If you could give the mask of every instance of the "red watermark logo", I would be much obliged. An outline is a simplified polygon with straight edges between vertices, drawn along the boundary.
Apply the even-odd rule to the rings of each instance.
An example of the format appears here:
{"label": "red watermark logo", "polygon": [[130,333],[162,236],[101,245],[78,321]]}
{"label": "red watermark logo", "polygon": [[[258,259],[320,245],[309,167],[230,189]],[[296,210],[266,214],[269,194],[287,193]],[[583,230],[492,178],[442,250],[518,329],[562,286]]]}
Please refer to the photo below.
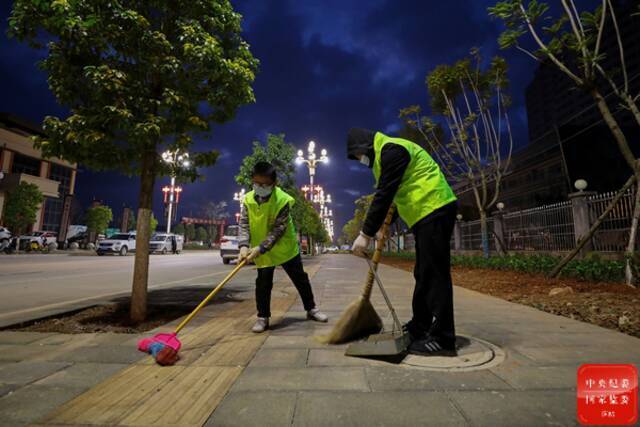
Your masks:
{"label": "red watermark logo", "polygon": [[638,420],[638,370],[634,365],[626,364],[584,364],[578,369],[577,378],[577,419],[583,425],[634,425]]}

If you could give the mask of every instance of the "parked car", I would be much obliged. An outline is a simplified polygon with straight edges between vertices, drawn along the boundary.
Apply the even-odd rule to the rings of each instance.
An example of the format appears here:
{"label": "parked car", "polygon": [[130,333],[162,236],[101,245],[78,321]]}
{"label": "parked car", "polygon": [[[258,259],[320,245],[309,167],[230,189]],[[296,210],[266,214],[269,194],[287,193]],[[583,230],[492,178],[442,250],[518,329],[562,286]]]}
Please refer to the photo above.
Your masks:
{"label": "parked car", "polygon": [[11,233],[8,229],[4,227],[0,227],[0,252],[5,250],[8,249],[9,245],[10,245],[11,241],[12,234]]}
{"label": "parked car", "polygon": [[184,243],[184,239],[182,235],[178,235],[171,233],[156,233],[152,235],[150,242],[150,253],[161,253],[163,254],[172,253],[172,239],[176,239],[176,252],[179,253],[183,250]]}
{"label": "parked car", "polygon": [[80,248],[84,248],[86,245],[88,238],[89,237],[87,232],[80,232],[67,239],[67,246],[71,245],[73,243],[78,243],[78,244]]}
{"label": "parked car", "polygon": [[136,235],[134,231],[130,233],[119,233],[114,235],[109,238],[106,238],[99,241],[96,250],[97,254],[101,256],[107,253],[118,254],[121,256],[125,256],[130,251],[135,251],[136,245]]}
{"label": "parked car", "polygon": [[52,243],[57,243],[57,233],[49,231],[35,231],[28,235],[24,235],[19,237],[19,242],[18,242],[20,250],[36,250],[40,248],[45,247]]}
{"label": "parked car", "polygon": [[226,228],[222,237],[220,241],[220,254],[222,258],[224,264],[229,264],[231,260],[236,259],[239,254],[238,237],[240,229],[238,225],[230,225],[226,227]]}

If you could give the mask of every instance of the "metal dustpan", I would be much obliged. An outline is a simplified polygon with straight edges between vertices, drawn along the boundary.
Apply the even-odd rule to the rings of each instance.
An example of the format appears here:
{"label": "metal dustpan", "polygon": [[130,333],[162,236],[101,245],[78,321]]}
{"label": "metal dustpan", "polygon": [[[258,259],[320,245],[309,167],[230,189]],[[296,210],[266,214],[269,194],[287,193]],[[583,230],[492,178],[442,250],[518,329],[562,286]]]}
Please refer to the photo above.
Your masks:
{"label": "metal dustpan", "polygon": [[409,332],[403,332],[401,324],[391,303],[374,266],[370,259],[366,257],[367,262],[376,282],[391,313],[393,318],[393,327],[392,331],[369,335],[366,339],[353,343],[347,347],[345,355],[358,357],[377,356],[381,357],[388,356],[396,356],[405,352],[410,344]]}

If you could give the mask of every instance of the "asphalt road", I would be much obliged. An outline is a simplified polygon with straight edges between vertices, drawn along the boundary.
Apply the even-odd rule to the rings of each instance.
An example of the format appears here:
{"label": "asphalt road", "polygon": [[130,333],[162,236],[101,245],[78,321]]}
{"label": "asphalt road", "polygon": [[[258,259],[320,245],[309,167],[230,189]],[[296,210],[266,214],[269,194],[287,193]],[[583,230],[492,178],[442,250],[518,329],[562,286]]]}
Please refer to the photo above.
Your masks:
{"label": "asphalt road", "polygon": [[[131,289],[134,259],[133,254],[123,257],[118,256],[50,255],[0,255],[0,327],[87,305],[94,301],[107,300],[112,297],[129,293]],[[196,251],[182,253],[178,255],[152,255],[150,259],[149,289],[169,288],[173,287],[214,285],[234,266],[223,265],[218,251]]]}

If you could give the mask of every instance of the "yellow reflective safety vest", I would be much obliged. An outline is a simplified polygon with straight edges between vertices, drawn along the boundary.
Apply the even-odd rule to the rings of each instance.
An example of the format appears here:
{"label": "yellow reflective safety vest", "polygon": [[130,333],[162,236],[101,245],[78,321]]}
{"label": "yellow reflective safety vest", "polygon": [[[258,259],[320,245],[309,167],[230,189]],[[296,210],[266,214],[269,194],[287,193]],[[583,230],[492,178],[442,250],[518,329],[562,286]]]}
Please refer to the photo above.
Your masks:
{"label": "yellow reflective safety vest", "polygon": [[[250,243],[252,247],[258,246],[266,237],[273,226],[276,218],[278,214],[284,206],[288,204],[290,208],[294,203],[294,199],[279,187],[276,186],[267,202],[260,204],[255,200],[255,192],[251,191],[245,195],[244,203],[249,218],[250,236]],[[290,260],[299,254],[299,247],[295,229],[291,215],[289,215],[288,224],[284,234],[273,246],[269,251],[255,258],[255,263],[258,268],[277,266],[282,264]]]}
{"label": "yellow reflective safety vest", "polygon": [[437,209],[458,199],[456,197],[446,180],[438,165],[424,149],[414,142],[400,138],[394,138],[377,132],[374,138],[374,149],[375,157],[372,169],[377,187],[381,171],[381,155],[383,147],[389,144],[396,144],[405,148],[410,156],[410,160],[394,198],[394,203],[396,204],[399,216],[411,227],[419,221]]}

